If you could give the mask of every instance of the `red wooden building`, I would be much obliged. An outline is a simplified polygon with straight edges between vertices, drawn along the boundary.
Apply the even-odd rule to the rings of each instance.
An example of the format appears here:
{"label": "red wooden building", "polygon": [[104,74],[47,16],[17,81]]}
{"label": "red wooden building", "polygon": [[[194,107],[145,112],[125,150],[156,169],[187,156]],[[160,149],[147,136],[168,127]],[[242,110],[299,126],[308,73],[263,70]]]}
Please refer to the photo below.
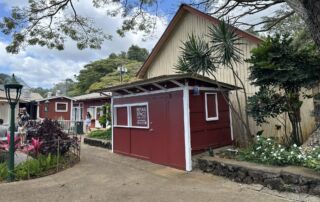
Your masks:
{"label": "red wooden building", "polygon": [[38,104],[38,114],[37,118],[47,118],[55,120],[71,120],[71,116],[73,103],[75,100],[72,98],[65,96],[49,96],[49,97],[39,100],[37,100]]}
{"label": "red wooden building", "polygon": [[91,114],[92,119],[91,124],[91,128],[100,128],[101,126],[99,122],[99,117],[103,115],[102,106],[106,104],[106,103],[110,103],[110,94],[91,93],[83,95],[74,97],[70,97],[59,95],[51,96],[49,93],[49,97],[39,100],[37,100],[38,104],[38,114],[37,118],[47,118],[55,120],[78,121],[82,121],[86,119],[87,111]]}
{"label": "red wooden building", "polygon": [[89,94],[82,95],[78,96],[72,98],[76,100],[73,104],[72,117],[73,122],[74,121],[81,121],[86,119],[87,112],[89,112],[92,118],[91,123],[91,128],[99,128],[103,127],[100,124],[99,119],[103,114],[103,107],[106,103],[110,103],[110,97],[111,97],[110,93],[106,94],[95,93],[91,93]]}
{"label": "red wooden building", "polygon": [[111,87],[101,90],[103,92],[112,92],[113,96],[111,100],[113,112],[113,145],[113,152],[143,159],[156,163],[190,171],[192,170],[192,155],[211,148],[216,148],[232,144],[233,139],[228,100],[229,91],[237,89],[231,85],[214,81],[206,77],[190,75],[191,74],[179,74],[177,75],[169,75],[156,77],[127,84]]}

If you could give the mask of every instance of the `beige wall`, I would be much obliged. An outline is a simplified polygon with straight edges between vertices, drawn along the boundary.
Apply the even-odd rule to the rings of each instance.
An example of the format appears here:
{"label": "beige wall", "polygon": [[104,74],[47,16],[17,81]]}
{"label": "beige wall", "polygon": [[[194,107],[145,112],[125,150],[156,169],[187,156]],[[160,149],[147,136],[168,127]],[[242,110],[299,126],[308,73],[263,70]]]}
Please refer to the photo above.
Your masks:
{"label": "beige wall", "polygon": [[[176,74],[175,66],[177,65],[178,58],[181,52],[180,47],[182,46],[182,42],[187,40],[189,34],[193,33],[202,37],[208,40],[207,34],[209,33],[208,27],[211,26],[210,22],[205,19],[187,12],[181,19],[174,29],[171,35],[164,44],[147,71],[146,78],[156,77],[161,75]],[[314,118],[310,115],[313,108],[313,101],[311,99],[305,101],[302,107],[302,116],[303,120],[302,126],[305,137],[307,137],[311,133],[314,128]],[[264,124],[262,128],[256,126],[255,122],[251,119],[250,127],[255,132],[262,129],[265,130],[265,134],[269,136],[275,136],[281,138],[280,136],[284,133],[282,124],[279,124],[279,120],[270,120],[269,124]],[[249,69],[248,71],[249,64],[244,62],[241,64],[236,66],[236,70],[245,84],[248,96],[252,95],[259,89],[256,87],[251,85],[248,79]],[[224,67],[220,67],[216,74],[217,80],[235,85],[233,76],[230,70]],[[243,50],[244,58],[245,59],[250,57],[250,50],[257,45],[247,40],[243,40],[243,44],[239,46]],[[238,120],[234,117],[234,126],[235,136],[240,130]],[[242,90],[238,91],[241,98],[242,111],[244,111],[244,94]],[[231,92],[231,99],[235,107],[235,92]],[[286,119],[286,115],[280,116],[280,121],[284,123]],[[282,125],[280,130],[276,130],[276,125]]]}

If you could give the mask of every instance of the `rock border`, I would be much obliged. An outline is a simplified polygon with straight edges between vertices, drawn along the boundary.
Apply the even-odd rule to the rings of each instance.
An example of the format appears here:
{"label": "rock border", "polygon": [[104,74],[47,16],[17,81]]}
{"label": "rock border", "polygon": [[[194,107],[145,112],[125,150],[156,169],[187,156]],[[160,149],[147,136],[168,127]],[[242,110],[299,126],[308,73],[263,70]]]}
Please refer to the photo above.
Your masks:
{"label": "rock border", "polygon": [[236,182],[248,184],[260,184],[271,189],[281,191],[285,191],[299,193],[308,193],[308,194],[320,196],[320,175],[315,173],[309,169],[307,171],[305,168],[287,167],[280,167],[262,166],[258,164],[251,163],[219,158],[215,157],[203,157],[198,159],[198,165],[199,169],[206,173],[210,173],[215,175],[222,176],[226,177]]}
{"label": "rock border", "polygon": [[93,138],[85,137],[84,140],[84,144],[89,144],[87,145],[94,146],[104,148],[110,150],[112,149],[112,144],[110,140],[105,140]]}

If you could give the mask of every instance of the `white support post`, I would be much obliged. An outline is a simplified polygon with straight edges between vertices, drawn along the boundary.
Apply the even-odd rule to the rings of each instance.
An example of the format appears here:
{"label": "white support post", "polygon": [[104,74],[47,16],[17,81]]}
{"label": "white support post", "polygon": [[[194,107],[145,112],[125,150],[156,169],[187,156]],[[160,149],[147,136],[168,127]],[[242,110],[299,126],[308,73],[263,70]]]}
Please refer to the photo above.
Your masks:
{"label": "white support post", "polygon": [[113,154],[114,152],[114,112],[113,101],[113,97],[111,97],[111,129],[112,135],[111,133],[112,137],[112,148],[111,150]]}
{"label": "white support post", "polygon": [[185,149],[185,155],[186,167],[186,171],[192,171],[192,162],[191,147],[191,143],[190,124],[190,118],[189,99],[189,90],[187,82],[186,85],[183,89],[183,97],[184,121],[184,131]]}
{"label": "white support post", "polygon": [[40,119],[40,102],[37,102],[37,119]]}

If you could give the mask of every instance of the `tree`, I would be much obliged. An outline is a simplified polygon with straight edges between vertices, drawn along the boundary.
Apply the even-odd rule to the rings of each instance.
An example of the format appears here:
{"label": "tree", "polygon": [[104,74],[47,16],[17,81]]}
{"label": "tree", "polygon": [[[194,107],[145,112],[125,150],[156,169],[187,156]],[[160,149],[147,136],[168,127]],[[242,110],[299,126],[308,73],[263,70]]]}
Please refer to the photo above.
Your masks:
{"label": "tree", "polygon": [[[241,44],[240,38],[236,33],[235,29],[229,26],[225,21],[221,21],[220,25],[209,27],[209,33],[210,43],[206,42],[203,38],[199,36],[189,35],[188,40],[184,42],[182,48],[181,46],[182,53],[178,60],[176,68],[178,72],[187,72],[195,74],[199,74],[212,76],[217,82],[217,80],[214,74],[217,69],[222,66],[230,68],[233,74],[234,80],[236,87],[239,81],[243,89],[245,98],[245,104],[244,108],[246,108],[247,96],[244,83],[239,76],[238,72],[234,70],[234,65],[242,61],[242,50],[237,46]],[[253,138],[249,126],[249,121],[248,114],[242,111],[243,106],[241,106],[238,92],[236,90],[236,95],[239,113],[235,108],[224,93],[218,82],[218,87],[220,90],[222,95],[233,111],[241,123],[241,128],[243,131],[238,139],[241,146],[247,146],[252,142]]]}
{"label": "tree", "polygon": [[[7,47],[7,51],[11,53],[17,53],[20,49],[26,45],[38,45],[63,50],[66,37],[76,41],[78,49],[91,48],[100,48],[104,40],[111,39],[111,35],[103,33],[101,29],[95,26],[91,19],[82,16],[78,13],[74,5],[79,1],[71,0],[30,0],[28,6],[24,7],[16,7],[12,8],[10,15],[3,17],[0,24],[0,28],[3,33],[12,37],[12,41]],[[267,31],[296,13],[303,20],[319,50],[320,48],[320,1],[316,0],[225,0],[221,3],[216,0],[187,0],[191,5],[200,9],[209,14],[222,19],[229,14],[234,24],[246,28],[251,28],[258,27],[260,31]],[[116,31],[120,36],[124,36],[127,31],[142,31],[149,34],[155,29],[157,17],[160,0],[92,0],[95,7],[103,7],[107,10],[107,14],[112,17],[120,15],[124,18],[123,25]],[[242,21],[245,17],[260,13],[265,17],[260,21],[253,21],[249,23]],[[274,9],[274,15],[266,16],[266,9]]]}
{"label": "tree", "polygon": [[283,113],[287,113],[292,127],[291,138],[294,143],[301,145],[303,142],[301,126],[301,118],[300,109],[303,102],[300,97],[306,98],[310,96],[301,91],[303,88],[310,89],[319,82],[320,76],[320,57],[318,53],[308,47],[303,49],[299,49],[293,45],[293,39],[287,35],[281,36],[277,34],[274,38],[269,37],[256,48],[252,50],[252,57],[246,61],[251,63],[250,69],[251,73],[249,78],[253,84],[260,87],[260,89],[255,95],[250,98],[249,111],[258,124],[266,122],[266,119],[270,117],[276,117]]}
{"label": "tree", "polygon": [[144,48],[140,48],[139,46],[133,45],[128,49],[127,55],[128,59],[133,60],[138,60],[136,61],[144,62],[148,56],[149,54],[148,50]]}
{"label": "tree", "polygon": [[38,88],[32,88],[31,91],[35,93],[39,93],[42,97],[46,97],[48,92],[51,92],[49,91],[51,90],[40,87],[36,87]]}

